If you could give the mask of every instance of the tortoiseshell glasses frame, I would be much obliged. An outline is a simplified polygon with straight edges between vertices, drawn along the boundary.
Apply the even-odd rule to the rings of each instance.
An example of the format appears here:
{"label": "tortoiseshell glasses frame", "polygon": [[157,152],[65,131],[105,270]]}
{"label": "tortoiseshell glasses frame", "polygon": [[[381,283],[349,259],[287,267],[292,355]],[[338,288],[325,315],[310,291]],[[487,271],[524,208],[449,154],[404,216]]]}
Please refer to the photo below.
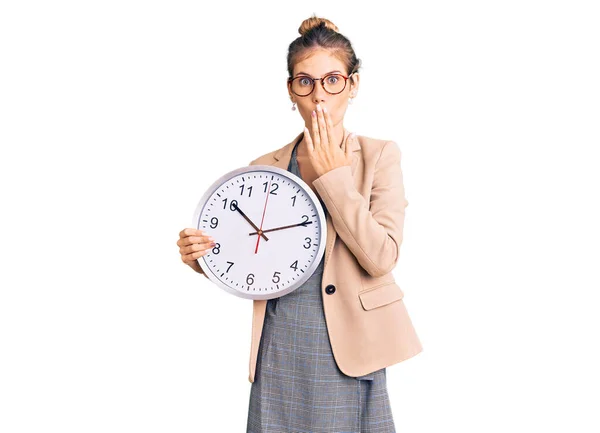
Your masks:
{"label": "tortoiseshell glasses frame", "polygon": [[[321,78],[314,78],[307,75],[300,75],[292,78],[288,78],[288,84],[292,92],[296,95],[302,97],[309,96],[314,90],[316,81],[321,81],[321,85],[328,94],[335,95],[343,92],[347,85],[347,81],[354,73],[353,71],[350,75],[346,76],[339,73],[334,73],[328,74]],[[344,79],[344,87],[338,92],[333,93],[328,91],[325,86],[325,79],[332,76],[341,77]],[[305,78],[311,80],[311,89],[309,93],[305,94],[300,94],[296,93],[293,89],[293,80]]]}

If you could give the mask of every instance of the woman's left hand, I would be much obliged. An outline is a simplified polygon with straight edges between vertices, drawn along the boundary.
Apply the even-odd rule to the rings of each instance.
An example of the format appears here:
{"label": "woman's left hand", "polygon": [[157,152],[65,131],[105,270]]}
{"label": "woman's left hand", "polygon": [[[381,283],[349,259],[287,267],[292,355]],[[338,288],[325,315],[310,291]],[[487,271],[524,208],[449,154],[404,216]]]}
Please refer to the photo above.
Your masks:
{"label": "woman's left hand", "polygon": [[348,144],[349,140],[355,139],[353,134],[349,134],[345,142],[343,142],[341,147],[335,143],[330,139],[333,128],[329,112],[323,111],[318,105],[318,109],[312,113],[312,138],[307,128],[303,128],[307,146],[309,159],[318,177],[336,168],[344,166],[351,166],[352,158]]}

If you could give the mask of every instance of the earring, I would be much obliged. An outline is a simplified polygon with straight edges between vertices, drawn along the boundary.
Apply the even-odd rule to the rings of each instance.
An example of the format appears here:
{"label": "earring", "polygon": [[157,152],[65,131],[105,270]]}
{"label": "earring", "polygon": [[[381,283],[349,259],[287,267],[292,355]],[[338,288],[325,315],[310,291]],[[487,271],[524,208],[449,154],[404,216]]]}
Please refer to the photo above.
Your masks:
{"label": "earring", "polygon": [[294,101],[291,109],[292,111],[296,111],[296,104]]}
{"label": "earring", "polygon": [[352,104],[353,102],[354,96],[355,98],[355,94],[353,91],[351,94],[351,98],[349,98],[349,104]]}

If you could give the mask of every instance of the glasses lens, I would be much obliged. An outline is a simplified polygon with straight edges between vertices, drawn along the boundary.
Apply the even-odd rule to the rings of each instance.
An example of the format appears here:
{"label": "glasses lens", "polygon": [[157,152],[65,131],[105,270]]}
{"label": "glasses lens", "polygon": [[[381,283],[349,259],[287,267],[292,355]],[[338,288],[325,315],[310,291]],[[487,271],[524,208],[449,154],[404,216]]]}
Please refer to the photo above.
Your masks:
{"label": "glasses lens", "polygon": [[335,94],[339,93],[344,90],[345,86],[345,79],[341,75],[335,74],[325,76],[324,81],[324,87],[326,91],[330,93]]}
{"label": "glasses lens", "polygon": [[301,77],[296,77],[292,82],[292,91],[296,94],[300,96],[305,96],[311,93],[313,88],[313,83],[311,79],[307,77]]}

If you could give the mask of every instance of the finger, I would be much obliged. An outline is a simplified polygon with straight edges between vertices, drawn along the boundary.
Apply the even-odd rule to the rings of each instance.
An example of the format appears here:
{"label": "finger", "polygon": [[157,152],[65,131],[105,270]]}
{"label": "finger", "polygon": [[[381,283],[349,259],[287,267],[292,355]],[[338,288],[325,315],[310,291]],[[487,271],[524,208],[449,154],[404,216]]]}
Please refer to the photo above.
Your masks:
{"label": "finger", "polygon": [[344,151],[347,154],[349,154],[350,145],[350,141],[354,139],[354,133],[350,133],[346,138],[345,142]]}
{"label": "finger", "polygon": [[318,103],[317,108],[317,119],[319,127],[320,145],[326,148],[328,148],[331,142],[328,138],[327,127],[324,116],[323,109]]}
{"label": "finger", "polygon": [[356,135],[353,133],[349,135],[347,144],[346,144],[345,148],[345,152],[347,160],[350,160],[351,156],[351,153],[350,148],[351,148],[350,144],[350,140],[357,140]]}
{"label": "finger", "polygon": [[192,259],[196,259],[205,255],[209,253],[211,251],[208,249],[204,250],[203,250],[192,253],[190,256]]}
{"label": "finger", "polygon": [[179,233],[179,237],[182,238],[195,234],[198,230],[199,231],[198,229],[190,228],[185,228]]}
{"label": "finger", "polygon": [[329,113],[326,108],[327,107],[323,107],[323,112],[326,125],[326,130],[329,144],[331,145],[335,145],[332,138],[333,130],[334,130],[330,114]]}
{"label": "finger", "polygon": [[183,255],[181,256],[188,255],[201,251],[207,251],[215,247],[212,242],[208,242],[206,243],[196,243],[180,248],[180,253]]}
{"label": "finger", "polygon": [[180,241],[182,241],[188,237],[191,236],[199,236],[207,234],[203,231],[198,229],[192,228],[184,228],[179,234],[179,239],[177,243],[179,245],[180,245]]}
{"label": "finger", "polygon": [[182,255],[182,261],[185,263],[193,261],[207,254],[208,254],[209,250],[200,250],[202,251],[197,251],[186,255]]}
{"label": "finger", "polygon": [[319,150],[321,144],[319,130],[316,112],[313,110],[311,115],[312,119],[312,127],[313,147],[315,150]]}
{"label": "finger", "polygon": [[304,127],[304,135],[308,152],[309,154],[310,155],[314,149],[313,144],[308,128]]}
{"label": "finger", "polygon": [[189,241],[189,244],[210,244],[211,242],[215,242],[214,238],[211,236],[191,236],[186,239]]}
{"label": "finger", "polygon": [[182,238],[177,241],[177,245],[181,247],[196,243],[209,243],[210,241],[214,241],[214,237],[204,234],[205,233],[201,231],[199,232],[203,234],[202,236],[196,236],[192,235]]}

